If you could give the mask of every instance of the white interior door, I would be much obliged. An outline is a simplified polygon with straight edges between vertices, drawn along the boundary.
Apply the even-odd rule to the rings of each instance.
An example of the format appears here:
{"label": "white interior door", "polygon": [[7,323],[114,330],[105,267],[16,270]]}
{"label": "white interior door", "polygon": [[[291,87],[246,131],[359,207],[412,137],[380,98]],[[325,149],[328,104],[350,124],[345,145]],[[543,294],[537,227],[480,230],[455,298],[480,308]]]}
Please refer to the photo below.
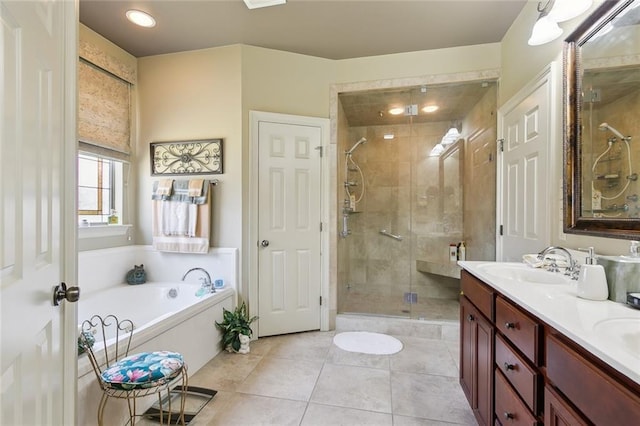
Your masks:
{"label": "white interior door", "polygon": [[[75,65],[76,55],[74,41],[70,44],[65,22],[69,25],[75,39],[75,10],[73,2],[43,1],[1,1],[0,6],[2,65],[0,69],[1,86],[0,107],[2,114],[0,172],[1,179],[0,262],[1,368],[0,423],[4,425],[52,425],[71,424],[74,420],[73,408],[75,371],[67,367],[75,365],[75,353],[65,355],[65,321],[64,302],[58,307],[52,306],[53,287],[61,282],[65,271],[65,250],[68,246],[63,235],[65,186],[65,165],[68,153],[65,140],[75,119],[69,120],[66,113],[70,109],[64,95],[66,78],[65,69],[70,54]],[[72,82],[70,96],[75,97],[75,86]]]}
{"label": "white interior door", "polygon": [[525,92],[520,94],[505,106],[500,130],[503,140],[498,182],[499,203],[498,208],[499,213],[498,224],[502,234],[498,236],[498,260],[507,261],[522,261],[522,254],[534,253],[549,245],[550,237],[549,221],[551,205],[550,179],[549,175],[551,171],[549,150],[551,134],[551,83],[550,73],[543,76],[527,87]]}
{"label": "white interior door", "polygon": [[259,174],[258,195],[258,288],[259,336],[264,336],[320,329],[321,265],[321,155],[322,129],[318,127],[261,121],[258,127]]}

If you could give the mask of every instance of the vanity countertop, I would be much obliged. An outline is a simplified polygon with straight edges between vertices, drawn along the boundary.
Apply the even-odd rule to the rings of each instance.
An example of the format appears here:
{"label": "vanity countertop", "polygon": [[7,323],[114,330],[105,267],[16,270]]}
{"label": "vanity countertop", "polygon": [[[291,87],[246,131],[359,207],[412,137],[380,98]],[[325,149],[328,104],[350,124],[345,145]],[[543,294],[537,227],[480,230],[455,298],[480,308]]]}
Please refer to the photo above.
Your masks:
{"label": "vanity countertop", "polygon": [[[524,281],[513,277],[503,276],[490,272],[493,266],[505,266],[514,271],[524,268],[533,269],[521,263],[470,261],[460,261],[459,265],[552,327],[561,332],[578,344],[609,365],[640,385],[640,311],[624,304],[610,301],[591,301],[577,297],[577,282],[566,279],[566,283],[558,284],[542,284]],[[555,273],[559,278],[563,275]]]}

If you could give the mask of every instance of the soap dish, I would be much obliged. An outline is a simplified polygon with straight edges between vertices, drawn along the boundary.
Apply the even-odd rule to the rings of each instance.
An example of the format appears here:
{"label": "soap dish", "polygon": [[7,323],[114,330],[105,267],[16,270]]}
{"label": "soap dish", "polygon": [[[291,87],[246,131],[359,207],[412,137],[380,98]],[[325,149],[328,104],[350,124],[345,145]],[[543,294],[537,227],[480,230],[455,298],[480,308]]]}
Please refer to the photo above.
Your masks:
{"label": "soap dish", "polygon": [[627,304],[637,309],[640,309],[640,293],[636,292],[634,293],[628,293],[627,296]]}

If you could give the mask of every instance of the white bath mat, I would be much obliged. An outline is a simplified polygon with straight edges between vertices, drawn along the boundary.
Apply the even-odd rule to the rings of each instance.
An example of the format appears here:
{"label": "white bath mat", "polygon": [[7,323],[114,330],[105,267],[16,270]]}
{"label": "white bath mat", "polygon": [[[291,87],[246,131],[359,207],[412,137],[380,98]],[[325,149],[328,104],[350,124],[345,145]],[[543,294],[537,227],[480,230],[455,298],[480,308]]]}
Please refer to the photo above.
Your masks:
{"label": "white bath mat", "polygon": [[399,352],[403,348],[403,344],[396,338],[384,334],[367,332],[343,332],[334,336],[333,343],[341,349],[346,351],[363,353],[367,354],[388,355]]}

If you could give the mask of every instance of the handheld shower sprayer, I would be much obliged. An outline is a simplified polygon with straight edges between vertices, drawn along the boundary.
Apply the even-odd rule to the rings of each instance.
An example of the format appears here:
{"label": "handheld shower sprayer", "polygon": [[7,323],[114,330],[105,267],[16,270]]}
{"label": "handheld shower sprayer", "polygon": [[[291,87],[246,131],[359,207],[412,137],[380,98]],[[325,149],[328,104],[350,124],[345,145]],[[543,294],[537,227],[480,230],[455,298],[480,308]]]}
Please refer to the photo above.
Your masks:
{"label": "handheld shower sprayer", "polygon": [[358,141],[347,151],[345,151],[345,154],[348,155],[352,154],[352,153],[359,145],[367,142],[367,139],[363,137]]}
{"label": "handheld shower sprayer", "polygon": [[621,132],[611,126],[608,123],[604,122],[598,126],[599,130],[604,131],[608,130],[621,140],[623,141],[627,140],[628,137],[623,136]]}

